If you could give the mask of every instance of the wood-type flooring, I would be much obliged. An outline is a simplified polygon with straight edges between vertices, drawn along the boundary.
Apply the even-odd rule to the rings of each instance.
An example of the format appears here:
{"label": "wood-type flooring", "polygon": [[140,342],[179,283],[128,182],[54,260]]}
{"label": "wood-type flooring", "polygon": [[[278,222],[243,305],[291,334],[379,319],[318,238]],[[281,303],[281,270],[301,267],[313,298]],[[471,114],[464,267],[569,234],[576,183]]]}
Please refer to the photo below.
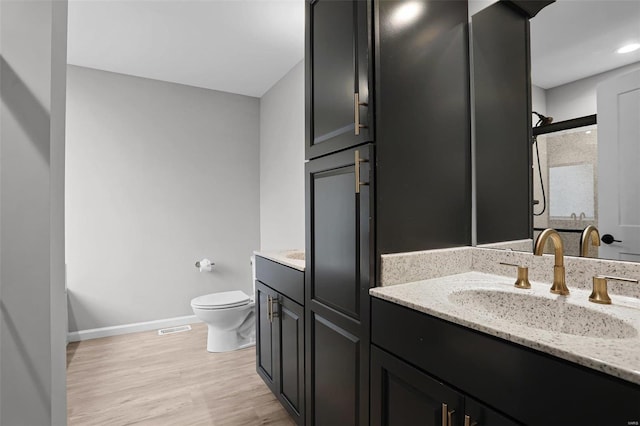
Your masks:
{"label": "wood-type flooring", "polygon": [[156,331],[137,333],[71,343],[67,347],[68,426],[92,425],[111,426],[138,425],[161,426],[242,426],[262,425],[295,426],[288,414],[255,371],[255,347],[227,353],[208,353],[206,349],[207,327],[201,323],[192,325],[192,331],[160,336]]}

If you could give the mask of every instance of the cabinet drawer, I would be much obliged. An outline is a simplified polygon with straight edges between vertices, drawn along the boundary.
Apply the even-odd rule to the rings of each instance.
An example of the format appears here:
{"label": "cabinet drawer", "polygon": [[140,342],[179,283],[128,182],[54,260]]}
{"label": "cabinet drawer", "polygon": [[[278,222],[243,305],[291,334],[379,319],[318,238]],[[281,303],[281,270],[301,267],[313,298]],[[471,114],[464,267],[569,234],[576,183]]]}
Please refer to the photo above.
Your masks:
{"label": "cabinet drawer", "polygon": [[304,272],[297,270],[273,261],[257,256],[255,257],[256,267],[256,279],[267,285],[285,296],[293,300],[301,305],[304,305]]}
{"label": "cabinet drawer", "polygon": [[458,389],[526,424],[561,424],[565,425],[622,424],[640,419],[640,386],[616,378],[507,341],[466,328],[405,307],[372,297],[372,342]]}

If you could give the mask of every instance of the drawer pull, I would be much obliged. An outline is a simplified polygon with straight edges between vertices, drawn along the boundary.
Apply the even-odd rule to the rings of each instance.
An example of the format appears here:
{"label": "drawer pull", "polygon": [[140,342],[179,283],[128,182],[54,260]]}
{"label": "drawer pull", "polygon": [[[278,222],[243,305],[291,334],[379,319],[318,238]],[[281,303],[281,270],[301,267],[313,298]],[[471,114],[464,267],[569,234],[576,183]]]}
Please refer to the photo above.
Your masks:
{"label": "drawer pull", "polygon": [[362,106],[368,106],[368,103],[362,102],[359,101],[359,93],[354,93],[354,110],[355,134],[356,136],[360,135],[360,129],[368,127],[365,125],[360,124],[360,112],[359,108]]}
{"label": "drawer pull", "polygon": [[464,426],[476,426],[479,424],[475,421],[472,421],[470,417],[471,416],[465,415],[464,420]]}
{"label": "drawer pull", "polygon": [[444,426],[448,426],[448,419],[447,417],[448,407],[446,403],[442,403],[442,420],[441,425]]}
{"label": "drawer pull", "polygon": [[[272,320],[280,315],[279,314],[278,303],[279,303],[277,298],[273,298],[272,296],[271,301],[271,316]],[[273,303],[275,302],[276,304],[276,309],[274,309]]]}
{"label": "drawer pull", "polygon": [[360,164],[362,163],[366,163],[369,161],[368,160],[360,158],[360,154],[359,150],[355,150],[355,157],[354,161],[355,163],[354,168],[355,166],[355,187],[356,185],[355,193],[358,194],[360,193],[360,186],[363,185],[368,185],[368,183],[360,181]]}
{"label": "drawer pull", "polygon": [[452,426],[452,416],[455,412],[455,410],[448,410],[448,406],[446,403],[442,403],[442,426]]}

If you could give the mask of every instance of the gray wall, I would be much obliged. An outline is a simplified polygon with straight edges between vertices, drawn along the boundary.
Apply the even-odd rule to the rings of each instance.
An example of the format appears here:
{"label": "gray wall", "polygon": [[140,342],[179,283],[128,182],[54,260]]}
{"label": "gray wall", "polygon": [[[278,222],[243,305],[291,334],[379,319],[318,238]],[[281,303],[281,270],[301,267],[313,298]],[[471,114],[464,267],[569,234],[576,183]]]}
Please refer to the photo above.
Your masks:
{"label": "gray wall", "polygon": [[554,122],[557,122],[593,114],[596,114],[597,110],[596,90],[598,84],[613,77],[627,73],[640,68],[640,63],[635,63],[606,72],[546,90],[546,106],[548,114],[554,118]]}
{"label": "gray wall", "polygon": [[498,1],[499,0],[469,0],[468,5],[468,10],[469,20],[475,14],[488,7],[494,3]]}
{"label": "gray wall", "polygon": [[[236,289],[252,292],[249,257],[259,245],[259,99],[79,67],[68,66],[66,230],[70,331],[83,330],[191,315],[190,300],[198,295]],[[217,263],[212,273],[199,273],[193,263],[206,256]]]}
{"label": "gray wall", "polygon": [[[546,90],[532,84],[532,111],[535,111],[542,115],[546,115]],[[532,116],[533,123],[531,124],[535,125],[538,120],[537,116]]]}
{"label": "gray wall", "polygon": [[65,353],[66,333],[66,312],[64,278],[64,240],[63,236],[65,75],[66,71],[66,1],[0,1],[0,92],[2,99],[0,113],[0,425],[66,425]]}
{"label": "gray wall", "polygon": [[260,99],[260,223],[261,245],[262,249],[289,249],[294,248],[305,249],[304,157],[304,132],[305,126],[304,107],[304,60],[293,68]]}

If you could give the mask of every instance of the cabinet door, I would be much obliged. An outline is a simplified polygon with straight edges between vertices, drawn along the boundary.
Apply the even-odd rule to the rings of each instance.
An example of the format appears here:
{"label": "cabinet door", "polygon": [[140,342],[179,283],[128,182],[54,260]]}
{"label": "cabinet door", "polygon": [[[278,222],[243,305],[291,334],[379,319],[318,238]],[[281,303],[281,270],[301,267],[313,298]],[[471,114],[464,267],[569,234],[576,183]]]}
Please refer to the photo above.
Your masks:
{"label": "cabinet door", "polygon": [[463,416],[464,397],[431,377],[379,348],[372,346],[371,351],[371,426],[394,426],[398,425],[407,426],[452,426],[461,424]]}
{"label": "cabinet door", "polygon": [[[357,150],[362,162],[355,164],[356,150],[349,150],[311,161],[306,165],[307,269],[305,276],[306,379],[307,425],[368,425],[368,406],[369,290],[371,282],[373,262],[370,258],[373,236],[371,231],[373,182],[370,165],[373,160],[372,146],[365,146]],[[369,184],[356,186],[357,167],[360,172],[360,181]]]}
{"label": "cabinet door", "polygon": [[277,392],[275,383],[277,375],[277,364],[279,360],[277,349],[277,327],[274,326],[273,317],[271,314],[272,307],[277,305],[277,293],[259,281],[256,281],[255,307],[256,311],[256,368],[258,373],[273,392]]}
{"label": "cabinet door", "polygon": [[522,424],[512,420],[482,404],[469,397],[465,397],[464,426],[516,426]]}
{"label": "cabinet door", "polygon": [[279,380],[277,386],[279,399],[300,425],[304,419],[303,409],[304,405],[304,310],[302,306],[279,294],[278,312],[277,310],[279,333],[278,350],[280,354],[279,361]]}
{"label": "cabinet door", "polygon": [[[306,159],[314,158],[372,140],[373,130],[372,107],[369,103],[369,54],[368,8],[370,2],[363,0],[313,0],[306,3]],[[356,93],[359,98],[356,106]],[[357,127],[358,123],[365,127]]]}

